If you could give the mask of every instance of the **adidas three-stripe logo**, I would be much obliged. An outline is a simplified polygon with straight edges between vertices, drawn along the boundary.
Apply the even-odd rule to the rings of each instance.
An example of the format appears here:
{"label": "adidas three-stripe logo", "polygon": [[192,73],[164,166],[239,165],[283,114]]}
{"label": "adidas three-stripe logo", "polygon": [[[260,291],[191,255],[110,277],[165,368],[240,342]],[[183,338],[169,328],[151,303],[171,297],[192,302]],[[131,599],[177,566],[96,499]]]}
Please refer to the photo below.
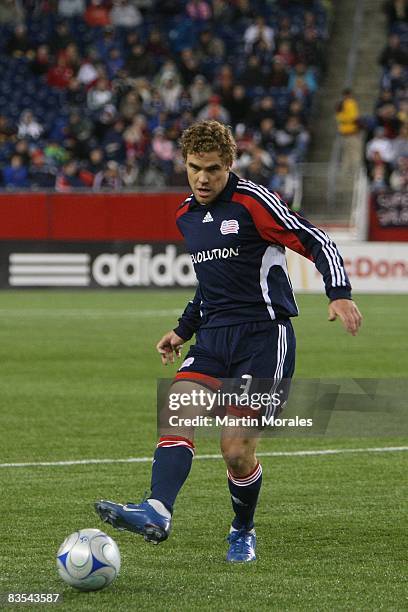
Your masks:
{"label": "adidas three-stripe logo", "polygon": [[210,212],[208,211],[204,217],[202,223],[206,223],[211,222],[214,220]]}

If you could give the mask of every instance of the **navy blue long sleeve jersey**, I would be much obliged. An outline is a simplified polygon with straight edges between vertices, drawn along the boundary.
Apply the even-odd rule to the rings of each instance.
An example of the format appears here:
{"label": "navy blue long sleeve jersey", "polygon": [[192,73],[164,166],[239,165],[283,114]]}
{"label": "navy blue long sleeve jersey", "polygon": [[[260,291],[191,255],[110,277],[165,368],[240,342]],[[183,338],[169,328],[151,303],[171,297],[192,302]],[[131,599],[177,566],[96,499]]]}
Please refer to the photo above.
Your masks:
{"label": "navy blue long sleeve jersey", "polygon": [[297,316],[298,310],[288,274],[285,255],[285,246],[312,260],[323,277],[328,299],[351,298],[351,288],[342,259],[335,245],[325,233],[294,212],[275,194],[261,186],[230,173],[227,185],[215,201],[208,205],[202,205],[192,196],[186,199],[177,211],[177,225],[183,235],[192,260],[199,285],[194,298],[187,306],[174,332],[187,341],[200,328],[233,325],[245,322],[271,320]]}

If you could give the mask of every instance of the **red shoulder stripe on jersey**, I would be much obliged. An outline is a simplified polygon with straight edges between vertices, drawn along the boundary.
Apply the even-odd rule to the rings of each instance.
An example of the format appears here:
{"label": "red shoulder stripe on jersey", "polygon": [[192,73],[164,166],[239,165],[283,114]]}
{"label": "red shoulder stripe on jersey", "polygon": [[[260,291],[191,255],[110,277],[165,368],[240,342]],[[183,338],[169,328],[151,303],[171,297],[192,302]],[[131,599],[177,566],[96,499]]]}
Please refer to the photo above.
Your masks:
{"label": "red shoulder stripe on jersey", "polygon": [[296,235],[287,228],[279,224],[275,219],[272,214],[268,212],[256,198],[249,195],[234,192],[232,203],[242,204],[249,212],[259,233],[263,239],[269,242],[274,242],[286,246],[292,250],[314,261],[312,255],[306,251],[305,247]]}
{"label": "red shoulder stripe on jersey", "polygon": [[176,220],[181,216],[188,211],[189,206],[191,202],[191,197],[180,204],[176,211]]}

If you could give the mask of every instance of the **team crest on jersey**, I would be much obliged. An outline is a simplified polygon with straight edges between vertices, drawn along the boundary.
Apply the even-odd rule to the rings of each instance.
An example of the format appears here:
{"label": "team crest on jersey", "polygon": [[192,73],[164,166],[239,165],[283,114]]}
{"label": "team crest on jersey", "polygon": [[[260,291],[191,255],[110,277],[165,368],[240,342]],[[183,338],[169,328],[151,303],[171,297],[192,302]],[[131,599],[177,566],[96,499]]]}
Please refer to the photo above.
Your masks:
{"label": "team crest on jersey", "polygon": [[234,219],[229,219],[231,220],[223,220],[220,227],[221,234],[225,235],[228,234],[233,233],[238,234],[239,229],[239,225],[238,221]]}

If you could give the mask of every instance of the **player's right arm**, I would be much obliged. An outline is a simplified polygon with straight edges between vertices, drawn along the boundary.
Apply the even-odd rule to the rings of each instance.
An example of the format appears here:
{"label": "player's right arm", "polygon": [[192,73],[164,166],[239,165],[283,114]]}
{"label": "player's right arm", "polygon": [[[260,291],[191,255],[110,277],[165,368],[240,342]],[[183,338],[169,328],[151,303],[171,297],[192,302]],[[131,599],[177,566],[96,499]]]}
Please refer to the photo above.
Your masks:
{"label": "player's right arm", "polygon": [[[201,298],[200,287],[198,286],[193,299],[189,301],[182,315],[178,320],[178,326],[164,335],[157,344],[156,348],[160,354],[163,364],[174,363],[174,356],[181,357],[181,349],[184,342],[190,340],[199,328],[201,324]],[[176,224],[182,235],[183,233],[181,226],[180,228],[179,218],[188,211],[190,202],[192,196],[189,196],[179,207],[176,213]]]}
{"label": "player's right arm", "polygon": [[190,339],[198,330],[202,322],[201,309],[201,297],[200,286],[198,286],[193,299],[189,301],[183,313],[179,319],[178,318],[179,324],[174,330],[175,333],[186,341]]}
{"label": "player's right arm", "polygon": [[201,314],[200,310],[201,300],[201,296],[199,286],[192,301],[189,301],[183,313],[179,319],[179,325],[175,328],[164,335],[157,344],[156,347],[161,356],[163,365],[170,363],[174,363],[174,356],[181,357],[181,349],[184,342],[189,340],[199,328],[201,324]]}

